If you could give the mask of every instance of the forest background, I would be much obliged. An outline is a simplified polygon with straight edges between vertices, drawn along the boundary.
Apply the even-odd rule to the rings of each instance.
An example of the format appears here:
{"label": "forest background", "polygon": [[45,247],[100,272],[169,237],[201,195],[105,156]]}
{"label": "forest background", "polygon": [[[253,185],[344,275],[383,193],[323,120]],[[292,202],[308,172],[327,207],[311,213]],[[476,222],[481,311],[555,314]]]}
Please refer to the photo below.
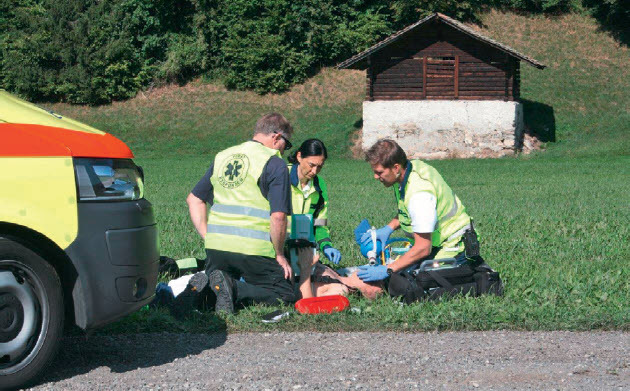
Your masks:
{"label": "forest background", "polygon": [[323,67],[334,65],[432,12],[442,12],[461,21],[480,23],[480,15],[490,9],[526,13],[544,13],[550,15],[580,13],[593,15],[602,28],[627,45],[628,29],[622,24],[630,19],[630,6],[623,0],[353,0],[346,2],[325,0],[0,0],[0,86],[29,100],[94,105],[134,97],[139,91],[171,83],[182,84],[199,77],[224,84],[229,89],[250,89],[259,93],[282,92],[314,75]]}

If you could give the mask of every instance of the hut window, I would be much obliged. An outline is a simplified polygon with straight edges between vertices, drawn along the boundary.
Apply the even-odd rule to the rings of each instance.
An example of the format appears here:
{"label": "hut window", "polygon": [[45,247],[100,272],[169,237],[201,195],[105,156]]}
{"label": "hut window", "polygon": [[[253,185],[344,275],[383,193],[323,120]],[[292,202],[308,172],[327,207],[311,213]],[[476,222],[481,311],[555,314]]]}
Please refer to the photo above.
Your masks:
{"label": "hut window", "polygon": [[426,58],[430,61],[454,61],[455,59],[455,57],[449,56],[431,56]]}
{"label": "hut window", "polygon": [[425,90],[425,98],[430,99],[456,99],[458,96],[458,77],[456,76],[457,64],[457,60],[455,56],[434,56],[427,56],[423,69],[423,78]]}

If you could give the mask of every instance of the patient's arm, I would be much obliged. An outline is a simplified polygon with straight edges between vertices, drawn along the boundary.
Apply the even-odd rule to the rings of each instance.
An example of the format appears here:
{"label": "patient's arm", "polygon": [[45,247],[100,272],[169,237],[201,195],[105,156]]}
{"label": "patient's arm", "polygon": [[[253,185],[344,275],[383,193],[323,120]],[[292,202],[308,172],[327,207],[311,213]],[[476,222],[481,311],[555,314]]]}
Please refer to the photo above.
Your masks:
{"label": "patient's arm", "polygon": [[[367,283],[362,281],[355,273],[348,277],[342,277],[332,269],[323,265],[324,264],[317,263],[315,269],[315,274],[321,276],[326,276],[339,281],[348,288],[359,290],[362,294],[364,296],[369,299],[373,299],[383,292],[383,286],[382,282]],[[328,295],[333,294],[339,294],[337,293],[327,293]],[[318,288],[317,296],[320,296]],[[336,284],[326,284],[329,285],[338,285]],[[315,283],[316,286],[321,283]]]}
{"label": "patient's arm", "polygon": [[379,281],[368,283],[364,282],[358,277],[356,272],[348,277],[340,277],[340,281],[347,286],[353,289],[358,289],[364,297],[370,299],[374,299],[384,291],[383,281]]}
{"label": "patient's arm", "polygon": [[300,269],[300,273],[299,288],[303,299],[304,298],[310,298],[315,296],[311,282],[311,272],[312,266],[319,261],[319,254],[314,254],[312,248],[302,248],[298,250],[298,264]]}

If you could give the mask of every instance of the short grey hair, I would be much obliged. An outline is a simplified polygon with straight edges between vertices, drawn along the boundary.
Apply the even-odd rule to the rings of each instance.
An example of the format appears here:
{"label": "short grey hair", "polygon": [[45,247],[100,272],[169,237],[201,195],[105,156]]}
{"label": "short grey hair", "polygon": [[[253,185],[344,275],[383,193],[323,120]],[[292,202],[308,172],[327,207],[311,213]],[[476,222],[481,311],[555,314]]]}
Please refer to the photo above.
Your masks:
{"label": "short grey hair", "polygon": [[268,134],[279,133],[285,136],[289,137],[293,134],[293,129],[288,121],[283,115],[273,112],[275,113],[270,113],[263,116],[256,123],[254,131],[254,135],[259,134]]}

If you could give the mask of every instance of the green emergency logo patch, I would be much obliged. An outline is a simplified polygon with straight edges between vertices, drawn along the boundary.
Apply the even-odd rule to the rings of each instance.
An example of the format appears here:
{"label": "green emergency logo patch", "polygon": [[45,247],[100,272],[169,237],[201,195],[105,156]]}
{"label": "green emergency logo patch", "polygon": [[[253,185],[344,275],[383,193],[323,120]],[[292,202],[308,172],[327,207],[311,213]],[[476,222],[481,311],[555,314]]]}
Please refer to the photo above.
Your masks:
{"label": "green emergency logo patch", "polygon": [[248,157],[244,154],[239,153],[231,156],[226,160],[224,162],[223,166],[219,171],[219,175],[218,180],[219,184],[225,188],[232,189],[241,185],[244,181],[247,175],[250,166]]}

